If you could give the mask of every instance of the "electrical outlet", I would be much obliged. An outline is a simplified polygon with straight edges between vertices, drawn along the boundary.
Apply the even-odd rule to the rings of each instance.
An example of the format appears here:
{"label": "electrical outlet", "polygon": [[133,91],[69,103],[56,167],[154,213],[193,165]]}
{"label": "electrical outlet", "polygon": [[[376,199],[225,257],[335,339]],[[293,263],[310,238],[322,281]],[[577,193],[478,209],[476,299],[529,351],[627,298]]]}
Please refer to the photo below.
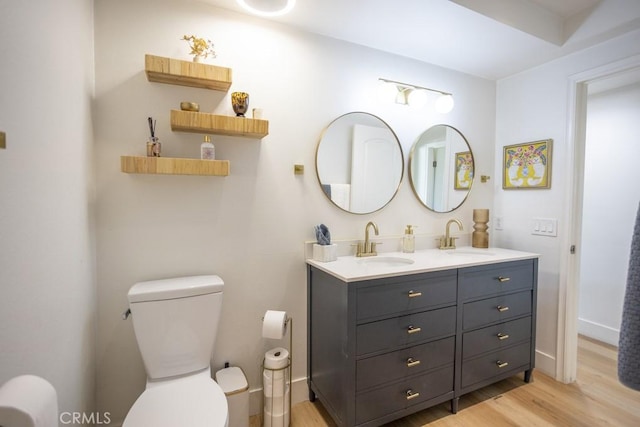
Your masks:
{"label": "electrical outlet", "polygon": [[503,218],[501,217],[495,217],[494,220],[494,229],[497,230],[503,230]]}
{"label": "electrical outlet", "polygon": [[557,228],[558,220],[553,218],[533,218],[531,226],[531,234],[536,235],[555,237],[557,236]]}

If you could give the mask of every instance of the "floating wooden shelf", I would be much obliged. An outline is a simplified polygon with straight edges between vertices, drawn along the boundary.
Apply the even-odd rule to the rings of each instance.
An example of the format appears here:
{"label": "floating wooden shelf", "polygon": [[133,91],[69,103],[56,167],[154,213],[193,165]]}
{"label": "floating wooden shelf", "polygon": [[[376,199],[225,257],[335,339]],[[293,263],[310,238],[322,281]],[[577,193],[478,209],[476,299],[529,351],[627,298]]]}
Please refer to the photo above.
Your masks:
{"label": "floating wooden shelf", "polygon": [[215,134],[233,136],[241,136],[257,138],[262,138],[268,135],[269,122],[266,120],[253,119],[240,117],[216,115],[212,114],[177,110],[171,110],[171,130],[176,131],[209,134]]}
{"label": "floating wooden shelf", "polygon": [[149,174],[188,175],[217,176],[228,176],[230,171],[230,162],[227,160],[205,160],[185,158],[150,157],[130,156],[121,156],[121,171],[126,173]]}
{"label": "floating wooden shelf", "polygon": [[230,88],[232,81],[232,70],[229,68],[194,62],[156,56],[147,54],[145,57],[145,69],[147,77],[150,82],[156,82],[222,91],[226,91]]}

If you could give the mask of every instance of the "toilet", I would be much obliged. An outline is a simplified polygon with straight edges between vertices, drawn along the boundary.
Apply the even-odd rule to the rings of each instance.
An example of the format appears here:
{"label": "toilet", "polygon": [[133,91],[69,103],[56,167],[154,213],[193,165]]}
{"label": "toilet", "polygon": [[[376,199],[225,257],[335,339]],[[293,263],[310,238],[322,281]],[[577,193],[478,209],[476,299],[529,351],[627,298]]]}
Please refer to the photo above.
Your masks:
{"label": "toilet", "polygon": [[216,337],[221,309],[224,283],[220,277],[215,275],[204,275],[140,282],[132,286],[128,293],[129,308],[131,312],[135,334],[147,375],[146,388],[130,409],[123,423],[123,427],[173,427],[177,426],[202,427],[226,427],[228,423],[228,410],[226,397],[220,386],[211,378],[210,361]]}

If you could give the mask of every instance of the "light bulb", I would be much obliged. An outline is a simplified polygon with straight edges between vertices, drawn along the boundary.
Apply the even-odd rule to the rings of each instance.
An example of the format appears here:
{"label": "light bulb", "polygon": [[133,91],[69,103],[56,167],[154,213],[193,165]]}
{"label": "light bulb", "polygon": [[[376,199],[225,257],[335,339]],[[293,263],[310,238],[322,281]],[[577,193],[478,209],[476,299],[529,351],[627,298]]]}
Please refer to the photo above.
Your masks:
{"label": "light bulb", "polygon": [[427,102],[428,98],[427,90],[419,89],[414,89],[409,93],[407,101],[410,106],[416,108],[421,108],[425,106]]}
{"label": "light bulb", "polygon": [[438,113],[444,114],[449,113],[453,109],[454,105],[454,101],[452,95],[448,94],[442,94],[436,101],[435,108]]}
{"label": "light bulb", "polygon": [[396,98],[398,94],[398,89],[395,83],[385,81],[381,80],[378,89],[378,96],[381,101],[386,102],[395,102]]}
{"label": "light bulb", "polygon": [[253,0],[237,0],[237,3],[246,10],[253,14],[266,17],[281,16],[291,11],[295,5],[296,0],[283,0],[275,1],[276,5],[276,9],[272,4],[275,0],[264,0],[256,3],[265,3],[266,7],[266,10],[261,9],[253,5],[257,2]]}

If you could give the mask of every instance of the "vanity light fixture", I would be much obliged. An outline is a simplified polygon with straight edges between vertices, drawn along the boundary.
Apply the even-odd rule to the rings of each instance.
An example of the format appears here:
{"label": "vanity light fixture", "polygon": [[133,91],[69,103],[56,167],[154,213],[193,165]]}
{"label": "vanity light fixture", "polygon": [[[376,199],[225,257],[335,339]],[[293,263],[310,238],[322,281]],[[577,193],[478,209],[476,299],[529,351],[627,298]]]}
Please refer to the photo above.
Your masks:
{"label": "vanity light fixture", "polygon": [[265,17],[269,17],[280,16],[289,13],[293,8],[295,6],[296,0],[236,0],[238,4],[246,10],[253,14]]}
{"label": "vanity light fixture", "polygon": [[435,92],[440,94],[435,104],[436,111],[443,114],[450,112],[454,105],[453,94],[439,90],[396,81],[382,78],[377,79],[381,82],[380,88],[380,96],[384,99],[392,99],[395,103],[420,108],[425,106],[428,100],[428,92]]}

